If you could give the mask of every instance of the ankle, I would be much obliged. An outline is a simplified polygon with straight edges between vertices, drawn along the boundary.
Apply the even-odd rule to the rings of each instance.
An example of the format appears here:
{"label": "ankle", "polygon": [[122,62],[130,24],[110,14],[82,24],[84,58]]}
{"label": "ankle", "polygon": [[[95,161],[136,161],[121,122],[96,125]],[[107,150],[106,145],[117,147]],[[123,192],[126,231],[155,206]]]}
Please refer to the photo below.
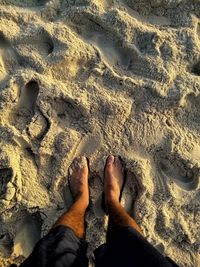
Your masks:
{"label": "ankle", "polygon": [[86,194],[80,193],[82,194],[77,195],[75,199],[75,202],[73,203],[77,203],[83,207],[85,207],[85,209],[88,207],[89,203],[89,198],[87,194]]}
{"label": "ankle", "polygon": [[105,196],[105,199],[106,205],[109,209],[109,206],[114,206],[112,205],[117,203],[118,205],[120,203],[119,198],[116,194],[112,193],[114,194],[111,193],[110,194]]}

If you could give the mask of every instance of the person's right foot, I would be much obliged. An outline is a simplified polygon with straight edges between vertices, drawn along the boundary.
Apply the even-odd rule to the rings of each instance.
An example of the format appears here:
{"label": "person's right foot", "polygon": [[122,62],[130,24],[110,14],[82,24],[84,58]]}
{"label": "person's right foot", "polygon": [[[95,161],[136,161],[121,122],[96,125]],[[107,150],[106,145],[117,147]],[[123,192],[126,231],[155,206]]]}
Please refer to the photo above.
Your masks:
{"label": "person's right foot", "polygon": [[124,168],[122,162],[119,157],[110,155],[107,159],[104,174],[104,190],[106,206],[108,205],[110,201],[119,201],[121,192],[125,177],[124,172]]}
{"label": "person's right foot", "polygon": [[89,193],[88,180],[89,168],[87,158],[83,156],[78,156],[80,157],[75,158],[69,168],[68,173],[68,177],[70,189],[75,202],[77,199],[81,199],[83,204],[87,207],[89,203]]}

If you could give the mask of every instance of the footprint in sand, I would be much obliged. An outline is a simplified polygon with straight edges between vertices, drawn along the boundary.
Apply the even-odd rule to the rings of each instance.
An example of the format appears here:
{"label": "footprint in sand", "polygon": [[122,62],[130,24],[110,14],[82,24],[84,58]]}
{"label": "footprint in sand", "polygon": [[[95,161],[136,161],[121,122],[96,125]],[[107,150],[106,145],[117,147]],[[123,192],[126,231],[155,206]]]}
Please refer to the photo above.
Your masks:
{"label": "footprint in sand", "polygon": [[76,25],[79,29],[78,34],[85,40],[94,46],[97,50],[99,55],[106,64],[112,68],[117,72],[121,71],[125,74],[129,76],[135,75],[144,77],[150,79],[161,81],[164,81],[168,79],[168,75],[166,71],[155,64],[139,51],[140,47],[142,51],[149,49],[150,52],[155,54],[156,50],[152,40],[156,35],[156,33],[149,34],[143,35],[143,39],[146,39],[146,44],[139,42],[140,36],[138,36],[138,45],[140,45],[137,49],[137,45],[129,44],[124,44],[122,40],[121,40],[105,29],[96,22],[86,18],[83,22],[84,26],[80,25]]}
{"label": "footprint in sand", "polygon": [[8,73],[13,71],[17,65],[18,66],[20,64],[20,60],[19,56],[16,51],[11,45],[10,43],[6,38],[2,31],[0,31],[0,81],[4,80],[8,74]]}
{"label": "footprint in sand", "polygon": [[124,188],[123,188],[121,200],[122,205],[129,214],[134,215],[134,203],[138,197],[142,190],[134,173],[128,170],[127,171],[125,175],[126,175],[126,180]]}
{"label": "footprint in sand", "polygon": [[54,44],[50,34],[43,28],[39,28],[36,32],[30,33],[27,37],[27,35],[22,37],[24,37],[23,39],[19,39],[17,46],[16,44],[17,49],[22,53],[20,54],[26,54],[24,55],[30,56],[33,52],[42,56],[47,56],[53,52],[54,48]]}
{"label": "footprint in sand", "polygon": [[190,122],[190,130],[192,130],[196,133],[199,133],[200,131],[200,104],[199,106],[200,100],[200,95],[196,95],[192,93],[189,94],[184,97],[184,107],[179,110],[176,115],[176,119],[178,122],[179,123],[185,127],[188,128],[188,122]]}
{"label": "footprint in sand", "polygon": [[99,133],[95,133],[95,131],[93,134],[84,136],[78,146],[77,145],[76,153],[81,155],[82,154],[87,156],[90,157],[102,146],[102,137]]}
{"label": "footprint in sand", "polygon": [[92,190],[91,189],[90,195],[91,205],[93,208],[94,216],[98,217],[100,218],[105,216],[105,212],[104,209],[106,209],[102,206],[102,202],[103,182],[102,178],[96,173],[92,173],[92,174],[89,180],[89,185]]}
{"label": "footprint in sand", "polygon": [[194,64],[191,69],[191,73],[197,76],[200,76],[200,60]]}
{"label": "footprint in sand", "polygon": [[64,97],[66,98],[59,97],[61,98],[56,98],[52,104],[52,107],[56,114],[59,127],[62,129],[68,128],[72,128],[77,129],[84,132],[91,131],[90,127],[89,115],[87,107],[85,107],[83,103],[78,102],[74,99],[70,97]]}
{"label": "footprint in sand", "polygon": [[159,154],[158,161],[159,167],[163,175],[168,178],[175,182],[179,187],[187,191],[195,190],[197,188],[199,180],[199,168],[195,167],[196,166],[191,167],[190,164],[179,155],[176,153],[172,153],[174,154],[162,154],[164,155]]}
{"label": "footprint in sand", "polygon": [[101,55],[105,62],[107,62],[110,66],[120,68],[125,70],[129,67],[130,61],[132,57],[129,53],[128,49],[124,48],[123,47],[120,43],[118,43],[108,36],[107,36],[105,32],[101,30],[97,30],[89,31],[89,28],[88,31],[85,35],[83,33],[83,37],[90,43],[99,50]]}
{"label": "footprint in sand", "polygon": [[13,72],[18,65],[22,66],[26,68],[28,67],[33,68],[40,72],[44,70],[44,65],[43,59],[49,55],[54,51],[54,44],[50,34],[43,28],[40,28],[36,31],[25,35],[21,34],[19,38],[16,42],[14,49],[8,40],[7,40],[2,31],[0,31],[0,81],[5,79],[9,72]]}
{"label": "footprint in sand", "polygon": [[32,139],[32,140],[36,139],[40,141],[41,142],[46,135],[50,129],[51,124],[49,120],[39,108],[40,107],[38,107],[32,120],[28,126],[27,130],[28,134]]}
{"label": "footprint in sand", "polygon": [[75,22],[76,26],[75,30],[79,28],[78,32],[77,33],[85,40],[94,46],[100,53],[100,54],[105,62],[112,67],[115,67],[120,68],[126,70],[128,67],[130,63],[130,59],[134,57],[133,52],[134,51],[129,51],[128,47],[123,47],[123,45],[121,41],[116,39],[116,37],[114,36],[105,29],[102,26],[88,18],[84,18],[84,21],[81,21],[83,24],[80,25]]}
{"label": "footprint in sand", "polygon": [[34,116],[37,98],[39,91],[39,86],[37,82],[35,81],[29,81],[21,91],[20,93],[19,100],[16,107],[14,109],[10,115],[10,123],[18,129],[21,130],[25,129],[27,125],[31,122],[32,117]]}
{"label": "footprint in sand", "polygon": [[37,212],[33,214],[28,214],[22,219],[20,223],[17,227],[17,233],[13,241],[14,244],[13,249],[13,255],[17,256],[21,256],[28,257],[32,251],[34,246],[38,242],[41,237],[41,232],[42,220],[40,216],[39,212]]}
{"label": "footprint in sand", "polygon": [[13,249],[13,241],[9,233],[4,233],[6,234],[1,234],[0,237],[0,253],[5,257],[10,257],[12,253]]}
{"label": "footprint in sand", "polygon": [[0,169],[0,199],[6,199],[8,201],[12,200],[15,194],[15,188],[13,184],[12,185],[11,180],[13,176],[13,172],[12,168],[4,168]]}

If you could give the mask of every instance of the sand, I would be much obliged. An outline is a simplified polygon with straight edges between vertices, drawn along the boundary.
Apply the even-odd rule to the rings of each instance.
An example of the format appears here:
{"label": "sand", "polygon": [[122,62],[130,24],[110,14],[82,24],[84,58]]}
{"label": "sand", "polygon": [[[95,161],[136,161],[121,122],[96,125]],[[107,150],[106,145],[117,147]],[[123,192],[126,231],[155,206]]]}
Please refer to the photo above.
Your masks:
{"label": "sand", "polygon": [[67,184],[67,170],[75,156],[84,155],[89,156],[91,166],[90,181],[91,203],[87,218],[87,239],[90,243],[88,253],[93,267],[92,250],[105,241],[105,235],[107,220],[101,206],[103,182],[103,170],[106,158],[110,153],[122,156],[127,166],[127,182],[123,195],[122,203],[141,226],[148,240],[164,254],[170,257],[183,267],[197,267],[199,262],[200,220],[199,194],[200,155],[200,0],[65,0],[40,1],[36,0],[0,0],[0,267],[9,266],[9,263],[19,263],[29,255],[34,245],[40,237],[46,234],[59,215],[71,204],[71,198]]}

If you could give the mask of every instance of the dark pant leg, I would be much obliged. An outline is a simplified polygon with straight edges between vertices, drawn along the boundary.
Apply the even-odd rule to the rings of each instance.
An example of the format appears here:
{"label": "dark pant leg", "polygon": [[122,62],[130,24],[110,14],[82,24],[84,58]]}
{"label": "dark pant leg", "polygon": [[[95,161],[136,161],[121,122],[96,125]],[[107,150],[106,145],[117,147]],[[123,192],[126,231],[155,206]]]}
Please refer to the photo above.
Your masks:
{"label": "dark pant leg", "polygon": [[72,267],[70,266],[77,267],[88,267],[88,260],[86,256],[87,246],[87,242],[76,237],[74,233],[70,228],[63,226],[58,226],[53,229],[43,238],[37,243],[32,253],[20,266],[21,267],[52,267]]}
{"label": "dark pant leg", "polygon": [[152,267],[167,267],[178,266],[171,263],[160,253],[140,234],[132,227],[122,228],[118,233],[116,233],[113,237],[107,244],[101,246],[94,252],[95,256],[95,266],[98,267]]}

